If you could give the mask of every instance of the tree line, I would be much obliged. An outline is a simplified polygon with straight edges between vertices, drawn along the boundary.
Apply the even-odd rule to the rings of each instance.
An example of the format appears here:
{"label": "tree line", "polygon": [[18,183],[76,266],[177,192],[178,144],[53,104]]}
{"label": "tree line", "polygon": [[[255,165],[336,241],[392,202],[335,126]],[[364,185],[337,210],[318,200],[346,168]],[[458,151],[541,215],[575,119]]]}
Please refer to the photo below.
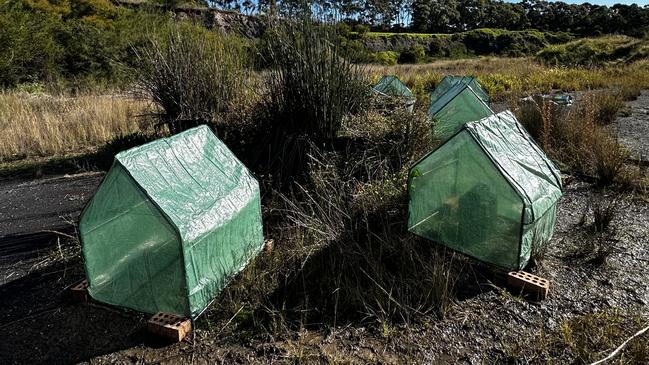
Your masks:
{"label": "tree line", "polygon": [[581,4],[569,4],[562,2],[549,2],[542,0],[525,0],[515,4],[497,0],[310,0],[203,0],[209,5],[220,8],[237,10],[250,14],[265,14],[274,13],[292,16],[307,14],[327,20],[342,20],[353,24],[362,23],[381,30],[407,30],[419,32],[442,33],[450,33],[482,28],[499,28],[511,30],[534,29],[545,31],[564,31],[583,36],[590,36],[615,33],[642,37],[649,29],[649,5],[645,6],[618,4],[609,7],[587,3]]}

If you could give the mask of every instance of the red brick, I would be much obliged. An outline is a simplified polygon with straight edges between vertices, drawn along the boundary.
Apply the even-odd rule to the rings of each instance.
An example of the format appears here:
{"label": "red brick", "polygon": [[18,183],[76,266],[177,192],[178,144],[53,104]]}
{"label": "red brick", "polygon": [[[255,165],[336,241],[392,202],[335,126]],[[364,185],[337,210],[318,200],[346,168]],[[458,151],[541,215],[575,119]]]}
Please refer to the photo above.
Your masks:
{"label": "red brick", "polygon": [[190,320],[170,313],[160,312],[151,317],[147,323],[147,328],[150,333],[170,341],[179,342],[183,340],[192,329],[192,325]]}
{"label": "red brick", "polygon": [[549,292],[550,286],[549,280],[523,271],[508,272],[508,285],[512,290],[533,295],[538,300],[542,300],[546,298]]}
{"label": "red brick", "polygon": [[87,302],[88,300],[88,290],[87,290],[89,285],[87,280],[85,279],[84,279],[71,287],[71,292],[73,300],[77,301],[78,302]]}

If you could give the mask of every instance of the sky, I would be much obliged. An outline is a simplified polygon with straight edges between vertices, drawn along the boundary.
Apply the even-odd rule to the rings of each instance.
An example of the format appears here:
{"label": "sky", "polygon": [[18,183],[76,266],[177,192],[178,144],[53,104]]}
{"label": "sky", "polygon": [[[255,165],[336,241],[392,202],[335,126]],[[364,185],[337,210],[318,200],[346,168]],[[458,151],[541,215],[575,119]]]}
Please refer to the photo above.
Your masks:
{"label": "sky", "polygon": [[[580,0],[560,0],[563,2],[571,4],[581,4],[587,2],[593,4],[604,5],[611,6],[615,4],[637,4],[641,6],[647,5],[649,4],[649,0],[592,0],[588,1]],[[506,0],[512,2],[520,2],[513,0]],[[553,0],[548,0],[551,1]]]}

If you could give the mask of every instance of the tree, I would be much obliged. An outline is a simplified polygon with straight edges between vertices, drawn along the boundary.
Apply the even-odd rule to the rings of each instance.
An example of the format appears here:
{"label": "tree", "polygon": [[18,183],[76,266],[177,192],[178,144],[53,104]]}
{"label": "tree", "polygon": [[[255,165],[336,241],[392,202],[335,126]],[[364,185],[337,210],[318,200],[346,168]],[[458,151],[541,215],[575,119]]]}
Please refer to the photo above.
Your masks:
{"label": "tree", "polygon": [[411,27],[413,30],[423,32],[430,30],[430,24],[431,0],[414,0],[412,4]]}

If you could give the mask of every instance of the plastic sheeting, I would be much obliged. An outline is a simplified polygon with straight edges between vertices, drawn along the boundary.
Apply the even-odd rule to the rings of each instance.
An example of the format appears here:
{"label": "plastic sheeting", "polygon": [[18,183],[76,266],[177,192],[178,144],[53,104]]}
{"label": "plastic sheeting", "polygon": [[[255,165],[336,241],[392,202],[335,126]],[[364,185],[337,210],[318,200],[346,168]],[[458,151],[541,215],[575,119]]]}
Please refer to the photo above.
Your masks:
{"label": "plastic sheeting", "polygon": [[409,192],[409,210],[408,227],[411,232],[431,240],[437,241],[451,248],[486,262],[509,269],[521,269],[527,264],[533,252],[544,247],[552,236],[556,218],[556,205],[561,195],[561,182],[559,172],[510,112],[506,111],[475,122],[468,123],[437,149],[425,156],[412,167],[408,184]]}
{"label": "plastic sheeting", "polygon": [[262,247],[263,239],[259,187],[255,178],[221,141],[204,125],[167,138],[162,139],[119,153],[97,192],[85,208],[80,219],[80,233],[90,296],[99,301],[148,313],[163,311],[194,318],[200,314],[214,298]]}
{"label": "plastic sheeting", "polygon": [[456,133],[466,123],[479,120],[488,117],[494,113],[469,84],[461,83],[456,83],[435,101],[429,107],[428,113],[434,123],[434,127],[433,132],[434,138],[440,141],[445,141]]}
{"label": "plastic sheeting", "polygon": [[440,97],[455,85],[460,84],[469,85],[474,91],[484,102],[488,104],[490,100],[488,93],[484,90],[475,77],[468,76],[446,75],[440,82],[430,95],[430,103],[431,105]]}

